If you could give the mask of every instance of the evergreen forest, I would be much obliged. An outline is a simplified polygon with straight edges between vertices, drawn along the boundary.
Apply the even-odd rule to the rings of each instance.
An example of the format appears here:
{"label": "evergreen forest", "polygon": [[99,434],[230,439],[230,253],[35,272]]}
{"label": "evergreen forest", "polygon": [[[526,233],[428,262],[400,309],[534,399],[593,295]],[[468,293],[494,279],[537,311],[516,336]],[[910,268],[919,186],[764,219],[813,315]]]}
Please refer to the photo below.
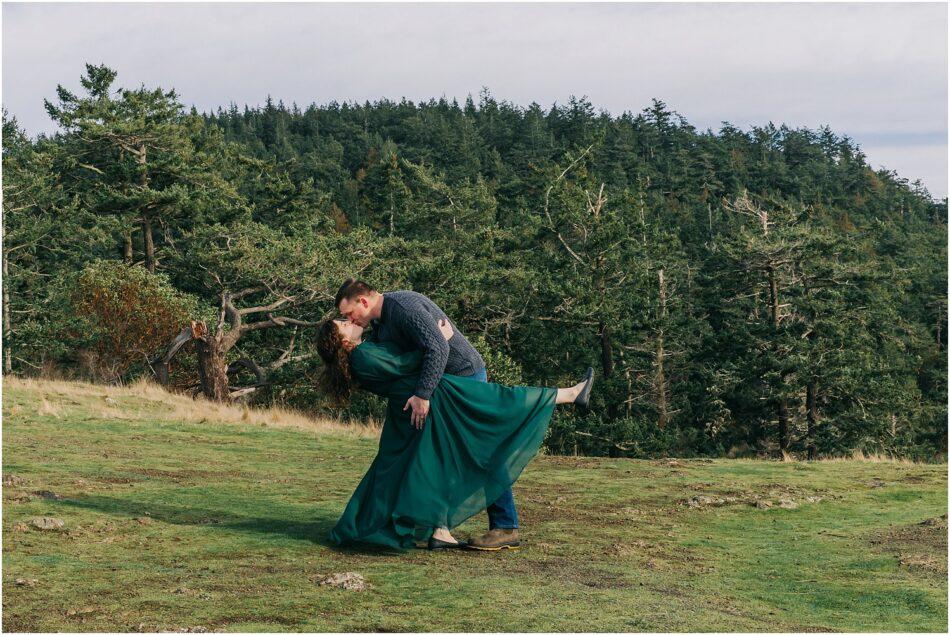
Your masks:
{"label": "evergreen forest", "polygon": [[574,384],[589,365],[598,373],[589,411],[558,410],[545,442],[548,453],[635,457],[696,456],[831,457],[864,451],[930,460],[947,458],[947,199],[935,200],[921,183],[884,169],[874,170],[855,141],[824,126],[816,130],[769,123],[743,130],[724,122],[717,130],[699,130],[659,98],[618,115],[577,97],[549,106],[497,101],[487,89],[461,103],[444,99],[288,105],[268,98],[263,107],[229,105],[208,113],[187,108],[172,88],[122,88],[114,69],[88,64],[77,92],[52,86],[45,106],[57,132],[33,136],[3,110],[3,372],[122,384],[146,376],[187,394],[284,406],[360,422],[381,416],[383,403],[361,392],[346,408],[330,402],[318,386],[321,361],[315,353],[315,325],[334,315],[333,298],[343,279],[357,276],[382,291],[408,288],[432,297],[485,356],[491,381],[550,386]]}

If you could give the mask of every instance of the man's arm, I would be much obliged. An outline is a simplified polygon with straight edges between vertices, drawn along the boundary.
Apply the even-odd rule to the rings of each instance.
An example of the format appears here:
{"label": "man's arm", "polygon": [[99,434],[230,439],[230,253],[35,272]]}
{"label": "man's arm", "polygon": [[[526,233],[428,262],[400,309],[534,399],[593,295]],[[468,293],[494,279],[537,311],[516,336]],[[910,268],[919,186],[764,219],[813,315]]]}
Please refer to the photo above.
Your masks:
{"label": "man's arm", "polygon": [[404,332],[407,337],[417,349],[423,351],[423,358],[421,366],[419,379],[414,391],[414,395],[425,401],[429,400],[444,372],[448,360],[450,348],[448,343],[441,331],[434,316],[424,310],[406,314],[403,323]]}
{"label": "man's arm", "polygon": [[410,312],[398,311],[398,326],[414,348],[423,351],[423,356],[419,378],[412,397],[408,399],[403,410],[412,409],[411,422],[417,429],[421,429],[429,410],[429,400],[444,372],[449,353],[449,347],[446,339],[436,323],[435,318],[420,306],[417,311]]}

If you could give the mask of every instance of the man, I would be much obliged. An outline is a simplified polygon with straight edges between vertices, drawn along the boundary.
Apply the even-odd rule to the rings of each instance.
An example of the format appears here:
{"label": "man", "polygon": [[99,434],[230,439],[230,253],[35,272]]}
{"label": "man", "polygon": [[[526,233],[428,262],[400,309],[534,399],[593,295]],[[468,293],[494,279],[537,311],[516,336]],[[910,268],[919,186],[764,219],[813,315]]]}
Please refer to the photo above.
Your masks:
{"label": "man", "polygon": [[[420,430],[429,411],[429,400],[444,373],[471,377],[479,381],[487,382],[487,374],[484,361],[481,356],[441,309],[430,298],[412,291],[397,291],[380,293],[366,283],[352,278],[344,282],[336,296],[335,303],[342,316],[364,328],[372,324],[373,328],[371,338],[377,341],[392,341],[405,350],[422,350],[423,356],[419,379],[413,393],[402,410],[412,409],[411,421]],[[487,510],[489,519],[489,531],[482,536],[468,541],[468,548],[483,550],[517,549],[520,545],[517,514],[512,491],[509,487]],[[448,321],[456,332],[447,342],[437,324],[442,320]]]}

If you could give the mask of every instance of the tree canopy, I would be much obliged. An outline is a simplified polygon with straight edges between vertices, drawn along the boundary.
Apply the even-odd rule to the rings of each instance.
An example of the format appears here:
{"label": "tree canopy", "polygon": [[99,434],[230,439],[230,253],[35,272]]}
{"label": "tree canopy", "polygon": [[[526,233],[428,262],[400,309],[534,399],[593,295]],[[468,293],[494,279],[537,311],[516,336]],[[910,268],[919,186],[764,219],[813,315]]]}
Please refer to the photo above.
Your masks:
{"label": "tree canopy", "polygon": [[[497,378],[535,385],[571,384],[592,364],[600,376],[589,413],[559,412],[546,441],[552,451],[634,456],[797,452],[811,457],[863,450],[927,457],[946,453],[947,200],[935,201],[921,184],[872,167],[857,144],[825,127],[815,130],[773,125],[699,131],[659,99],[637,112],[610,115],[581,97],[548,108],[498,101],[486,90],[462,104],[445,100],[287,105],[269,98],[262,108],[230,106],[207,113],[187,112],[173,89],[116,87],[116,72],[88,64],[80,96],[59,87],[46,109],[60,129],[33,140],[3,111],[5,371],[84,374],[82,348],[67,336],[76,321],[75,284],[120,263],[156,277],[127,278],[189,314],[162,323],[202,324],[222,345],[215,355],[232,376],[239,360],[253,360],[256,379],[251,399],[325,411],[332,409],[313,384],[319,366],[308,327],[333,313],[332,297],[341,280],[355,275],[382,289],[410,288],[431,296],[481,348]],[[145,354],[121,354],[123,377],[155,373]],[[355,418],[379,413],[379,401],[362,395],[348,413]],[[181,360],[171,378],[186,387],[201,370]],[[84,320],[112,314],[85,304]],[[89,328],[86,340],[108,332]]]}

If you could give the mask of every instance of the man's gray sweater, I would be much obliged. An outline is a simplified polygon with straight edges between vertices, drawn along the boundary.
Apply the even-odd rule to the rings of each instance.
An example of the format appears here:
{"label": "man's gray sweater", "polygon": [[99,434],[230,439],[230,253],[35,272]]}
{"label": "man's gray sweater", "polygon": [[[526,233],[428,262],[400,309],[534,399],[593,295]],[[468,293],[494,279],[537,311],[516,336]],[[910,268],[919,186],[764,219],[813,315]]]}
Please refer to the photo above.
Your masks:
{"label": "man's gray sweater", "polygon": [[[392,341],[405,350],[421,350],[424,354],[418,382],[414,394],[422,399],[429,400],[443,374],[447,373],[455,375],[468,376],[485,367],[483,358],[442,310],[428,297],[413,291],[401,290],[383,293],[383,303],[380,320],[373,320],[371,340],[379,342]],[[439,329],[438,322],[442,319],[448,320],[455,332],[447,342]]]}

